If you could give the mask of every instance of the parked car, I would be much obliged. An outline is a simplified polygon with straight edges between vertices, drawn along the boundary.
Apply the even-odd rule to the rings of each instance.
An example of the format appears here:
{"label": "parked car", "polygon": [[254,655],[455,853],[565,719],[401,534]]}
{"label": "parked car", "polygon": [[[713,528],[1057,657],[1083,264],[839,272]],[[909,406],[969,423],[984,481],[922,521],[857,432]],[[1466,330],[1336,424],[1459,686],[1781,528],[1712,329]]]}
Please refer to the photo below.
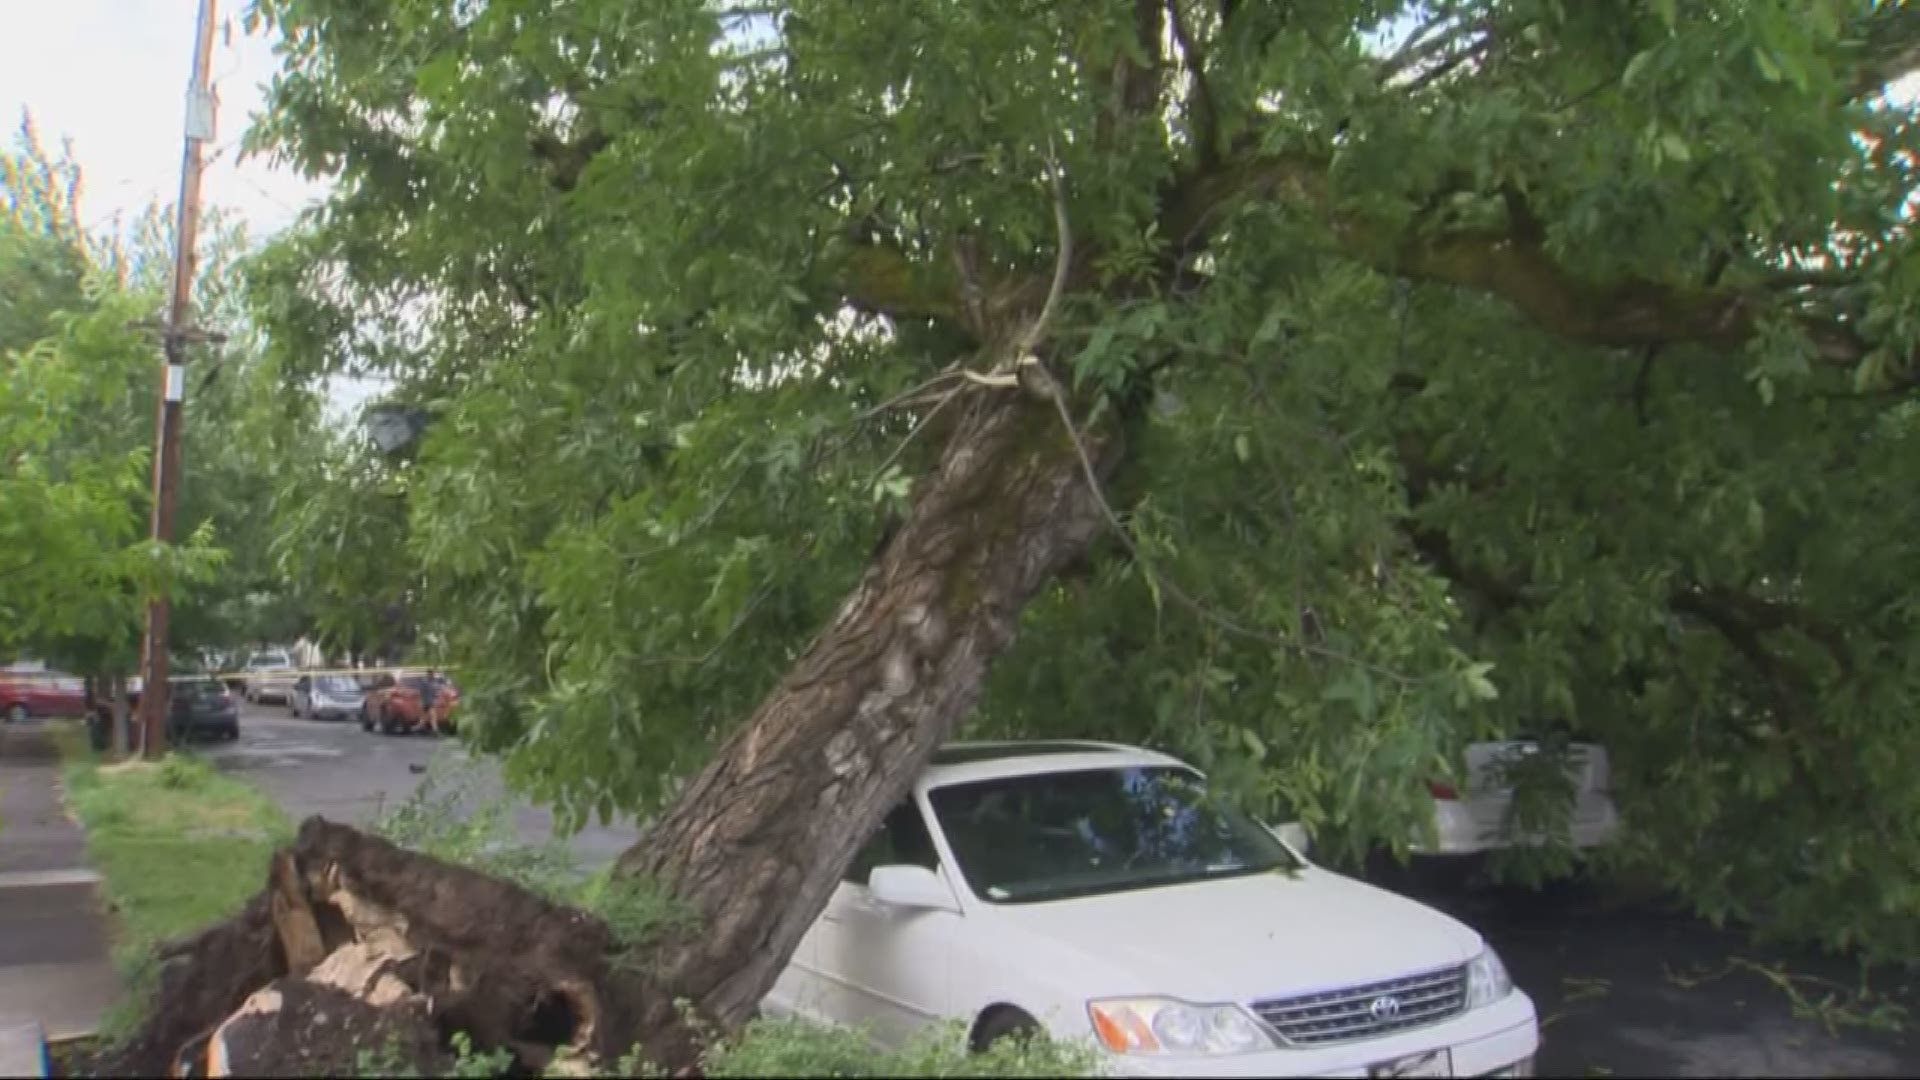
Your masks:
{"label": "parked car", "polygon": [[[1467,778],[1465,790],[1439,780],[1427,784],[1435,803],[1436,842],[1416,841],[1413,851],[1432,856],[1472,856],[1498,847],[1539,840],[1538,836],[1514,835],[1508,819],[1514,794],[1509,774],[1522,760],[1541,752],[1540,742],[1531,738],[1472,744],[1466,752]],[[1610,794],[1610,764],[1605,748],[1587,743],[1574,743],[1568,748],[1567,763],[1574,796],[1568,839],[1575,848],[1585,849],[1609,843],[1619,829],[1619,818]]]}
{"label": "parked car", "polygon": [[[168,702],[167,738],[169,745],[178,745],[202,739],[232,741],[239,738],[239,704],[228,689],[216,679],[200,672],[169,679],[171,691]],[[96,748],[106,749],[113,706],[98,702],[88,718],[90,738]],[[140,679],[131,679],[128,686],[129,707],[127,720],[130,728],[127,746],[137,745],[140,719],[140,702],[144,688]]]}
{"label": "parked car", "polygon": [[[426,729],[445,733],[453,731],[453,713],[460,696],[457,687],[442,675],[431,673],[424,675],[386,676],[367,692],[360,712],[362,729],[371,732],[377,727],[383,734],[405,733]],[[427,723],[430,715],[435,723]]]}
{"label": "parked car", "polygon": [[1042,1029],[1058,1038],[1092,1041],[1115,1074],[1148,1076],[1529,1076],[1540,1037],[1533,1002],[1512,985],[1499,958],[1475,931],[1428,907],[1317,867],[1273,830],[1206,796],[1202,774],[1172,757],[1131,747],[1081,742],[949,744],[861,851],[762,1005],[766,1013],[866,1028],[881,1043],[898,1044],[928,1024],[958,1019],[981,1047],[1003,1035]]}
{"label": "parked car", "polygon": [[291,657],[285,650],[274,649],[255,652],[249,658],[245,667],[244,695],[249,702],[260,703],[270,700],[285,704],[290,698],[295,678],[291,673],[294,667]]}
{"label": "parked car", "polygon": [[343,720],[361,713],[366,694],[358,679],[350,675],[330,675],[308,676],[302,675],[294,682],[290,696],[290,710],[293,716],[321,720]]}
{"label": "parked car", "polygon": [[86,704],[83,680],[60,672],[52,671],[0,671],[0,718],[9,723],[22,722],[34,717],[79,717],[86,713]]}

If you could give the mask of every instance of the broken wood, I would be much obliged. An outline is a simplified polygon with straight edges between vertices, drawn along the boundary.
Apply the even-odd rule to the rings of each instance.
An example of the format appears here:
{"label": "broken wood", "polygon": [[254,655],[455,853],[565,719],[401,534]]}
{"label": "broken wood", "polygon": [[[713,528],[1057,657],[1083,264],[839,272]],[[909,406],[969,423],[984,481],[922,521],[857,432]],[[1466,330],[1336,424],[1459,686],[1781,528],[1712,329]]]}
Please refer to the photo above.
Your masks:
{"label": "broken wood", "polygon": [[290,973],[302,975],[323,961],[328,952],[306,894],[306,888],[290,855],[283,850],[275,854],[272,861],[272,889],[269,902],[270,913]]}
{"label": "broken wood", "polygon": [[126,1040],[103,1055],[92,1071],[105,1075],[339,1075],[359,1068],[348,1050],[397,1045],[401,1066],[443,1053],[454,1033],[465,1033],[479,1049],[508,1049],[530,1071],[613,1063],[628,1053],[643,1008],[657,992],[621,958],[622,947],[603,922],[586,912],[552,903],[512,884],[402,848],[345,826],[310,817],[291,846],[276,853],[265,887],[239,914],[206,932],[162,950],[159,984],[146,1016]]}

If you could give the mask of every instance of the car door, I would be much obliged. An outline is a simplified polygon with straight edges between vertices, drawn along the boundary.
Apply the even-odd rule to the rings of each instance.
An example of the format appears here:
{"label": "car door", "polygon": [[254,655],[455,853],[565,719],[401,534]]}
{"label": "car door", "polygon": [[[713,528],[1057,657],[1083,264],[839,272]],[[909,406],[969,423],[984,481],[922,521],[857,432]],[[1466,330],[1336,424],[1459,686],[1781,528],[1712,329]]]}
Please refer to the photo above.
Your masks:
{"label": "car door", "polygon": [[823,1008],[829,1019],[846,1026],[863,1027],[882,1045],[899,1046],[928,1024],[945,1018],[949,1011],[951,963],[965,925],[964,915],[948,911],[895,909],[874,900],[866,881],[875,866],[905,864],[927,867],[947,880],[920,807],[911,799],[894,810],[845,873],[815,928],[815,960],[821,981]]}

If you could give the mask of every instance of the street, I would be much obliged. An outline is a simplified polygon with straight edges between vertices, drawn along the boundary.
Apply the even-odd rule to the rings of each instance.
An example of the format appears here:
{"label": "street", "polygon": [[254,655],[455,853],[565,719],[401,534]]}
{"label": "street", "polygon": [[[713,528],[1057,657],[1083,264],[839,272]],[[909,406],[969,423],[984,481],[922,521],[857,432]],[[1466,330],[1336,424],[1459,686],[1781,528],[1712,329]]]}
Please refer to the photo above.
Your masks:
{"label": "street", "polygon": [[[313,814],[344,823],[366,825],[412,793],[425,777],[424,768],[438,752],[466,760],[466,750],[455,740],[416,736],[389,736],[362,731],[357,722],[319,721],[292,718],[284,705],[242,703],[240,737],[235,743],[215,743],[196,748],[222,770],[248,780],[273,797],[296,823]],[[568,840],[582,868],[604,866],[632,843],[637,833],[629,824],[606,828],[592,824]],[[552,814],[523,802],[516,807],[514,825],[521,841],[531,844],[542,842],[552,835]],[[479,765],[478,795],[486,797],[504,793],[496,764],[483,758]]]}
{"label": "street", "polygon": [[1626,902],[1600,885],[1573,883],[1536,893],[1518,889],[1405,887],[1401,890],[1468,923],[1498,949],[1515,980],[1535,1001],[1543,1035],[1537,1070],[1541,1076],[1909,1076],[1920,1074],[1920,1057],[1903,1026],[1920,1013],[1920,997],[1906,978],[1881,974],[1864,1000],[1857,993],[1862,979],[1852,964],[1806,951],[1763,947],[1733,929],[1715,929],[1696,917],[1656,902]]}

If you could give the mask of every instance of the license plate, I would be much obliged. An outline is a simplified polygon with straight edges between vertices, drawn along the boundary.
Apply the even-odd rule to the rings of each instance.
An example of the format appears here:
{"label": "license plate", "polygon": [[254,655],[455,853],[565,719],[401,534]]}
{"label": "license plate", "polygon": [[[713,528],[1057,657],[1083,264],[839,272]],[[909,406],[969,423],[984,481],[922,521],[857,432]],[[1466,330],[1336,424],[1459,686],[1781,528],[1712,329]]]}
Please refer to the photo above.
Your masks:
{"label": "license plate", "polygon": [[1395,1077],[1453,1077],[1450,1053],[1446,1048],[1407,1056],[1373,1065],[1369,1069],[1369,1076],[1378,1078]]}

